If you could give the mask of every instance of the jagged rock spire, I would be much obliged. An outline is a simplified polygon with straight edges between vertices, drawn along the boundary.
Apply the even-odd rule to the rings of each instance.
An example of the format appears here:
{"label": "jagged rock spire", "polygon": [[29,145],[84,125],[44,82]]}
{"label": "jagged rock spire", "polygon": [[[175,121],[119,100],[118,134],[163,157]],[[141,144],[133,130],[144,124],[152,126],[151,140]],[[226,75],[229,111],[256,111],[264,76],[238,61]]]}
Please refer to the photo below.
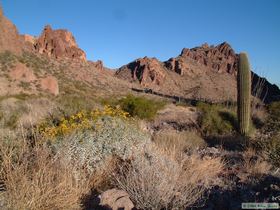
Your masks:
{"label": "jagged rock spire", "polygon": [[86,55],[84,51],[79,48],[72,33],[66,30],[59,29],[57,30],[53,30],[50,25],[46,25],[43,30],[41,35],[40,35],[36,41],[35,46],[35,50],[42,54],[45,54],[52,57],[59,58],[66,58],[77,59],[81,60],[86,61]]}

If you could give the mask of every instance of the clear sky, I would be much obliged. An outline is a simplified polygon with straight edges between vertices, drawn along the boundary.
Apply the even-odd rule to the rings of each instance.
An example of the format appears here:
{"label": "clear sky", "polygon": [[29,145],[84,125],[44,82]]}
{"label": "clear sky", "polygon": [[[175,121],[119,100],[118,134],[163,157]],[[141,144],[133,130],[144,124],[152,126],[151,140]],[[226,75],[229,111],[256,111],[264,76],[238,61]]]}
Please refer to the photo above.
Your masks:
{"label": "clear sky", "polygon": [[280,85],[280,0],[1,0],[5,14],[18,28],[20,33],[24,34],[39,35],[46,24],[50,24],[54,29],[63,28],[70,30],[74,35],[78,44],[86,53],[89,60],[102,60],[107,67],[116,68],[137,58],[146,56],[155,57],[163,61],[178,55],[183,47],[191,48],[205,43],[216,44],[226,41],[234,48],[236,52],[245,51],[249,54],[253,70],[266,77],[272,82]]}

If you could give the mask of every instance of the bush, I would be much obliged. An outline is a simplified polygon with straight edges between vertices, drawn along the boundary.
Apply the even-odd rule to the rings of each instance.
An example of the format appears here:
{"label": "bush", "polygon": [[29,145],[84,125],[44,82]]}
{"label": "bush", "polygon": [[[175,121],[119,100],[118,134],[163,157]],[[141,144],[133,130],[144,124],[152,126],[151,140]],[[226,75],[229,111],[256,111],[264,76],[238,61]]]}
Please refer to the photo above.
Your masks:
{"label": "bush", "polygon": [[269,113],[271,118],[275,120],[280,120],[280,101],[276,102],[274,102],[269,105]]}
{"label": "bush", "polygon": [[184,152],[184,151],[196,149],[205,147],[206,143],[198,134],[193,131],[177,132],[173,130],[165,130],[167,131],[162,131],[156,134],[153,139],[156,145],[165,150],[175,150],[179,152]]}
{"label": "bush", "polygon": [[73,209],[80,209],[82,196],[89,191],[88,180],[85,173],[79,170],[79,174],[75,173],[75,168],[65,164],[55,157],[49,148],[41,146],[36,146],[32,149],[25,139],[17,139],[12,142],[8,140],[8,144],[4,144],[4,139],[0,139],[0,175],[3,179],[6,191],[3,195],[7,209],[24,209],[35,210],[40,209],[44,210],[55,209],[60,209],[64,210]]}
{"label": "bush", "polygon": [[269,156],[271,162],[274,166],[279,167],[280,167],[280,102],[278,101],[279,102],[274,102],[269,105],[268,109],[269,115],[261,131],[261,136],[257,139],[258,147],[267,152]]}
{"label": "bush", "polygon": [[252,143],[255,148],[259,150],[265,151],[268,155],[272,164],[277,167],[280,167],[280,114],[279,110],[280,106],[280,102],[273,102],[273,103],[269,105],[268,109],[269,113],[269,115],[266,120],[264,125]]}
{"label": "bush", "polygon": [[257,149],[263,151],[268,154],[269,159],[272,164],[277,167],[280,167],[280,132],[277,133],[272,135],[268,134],[262,134],[253,142],[253,146]]}
{"label": "bush", "polygon": [[33,53],[28,52],[24,51],[21,56],[18,57],[19,62],[23,63],[24,64],[28,67],[31,67],[33,70],[35,74],[41,73],[43,69],[44,70],[47,72],[49,72],[51,68],[48,59],[42,56],[39,56]]}
{"label": "bush", "polygon": [[138,117],[141,119],[151,119],[156,115],[157,111],[161,109],[165,104],[164,102],[154,101],[156,100],[147,99],[143,97],[136,97],[132,95],[129,95],[124,98],[118,101],[118,103],[124,111],[128,112],[132,117]]}
{"label": "bush", "polygon": [[8,127],[12,129],[15,129],[17,126],[18,121],[20,117],[20,113],[18,111],[14,111],[16,112],[11,113],[8,117],[6,121],[4,122],[6,127]]}
{"label": "bush", "polygon": [[203,103],[200,103],[197,105],[201,112],[200,118],[199,119],[199,123],[201,128],[205,135],[220,135],[233,133],[236,130],[237,126],[237,118],[236,113],[230,110],[218,105],[211,105]]}
{"label": "bush", "polygon": [[16,60],[16,56],[11,53],[12,52],[6,51],[1,53],[0,54],[0,64],[1,70],[5,71],[9,69],[8,68],[12,67]]}
{"label": "bush", "polygon": [[90,173],[94,172],[96,168],[103,164],[106,159],[111,156],[116,156],[122,159],[126,159],[130,157],[133,153],[133,148],[137,148],[142,146],[145,143],[149,142],[150,138],[149,136],[139,131],[137,127],[133,125],[129,122],[122,119],[108,116],[100,118],[96,121],[97,129],[93,130],[86,130],[82,132],[78,131],[69,136],[65,136],[61,141],[56,141],[59,142],[55,146],[59,157],[65,161],[69,165],[80,165],[80,167],[84,168]]}
{"label": "bush", "polygon": [[41,124],[37,127],[37,129],[42,136],[48,139],[52,140],[60,136],[64,136],[71,133],[75,132],[77,130],[83,131],[86,130],[95,130],[99,128],[99,126],[96,121],[101,118],[105,116],[118,117],[118,118],[127,119],[130,115],[126,112],[125,112],[118,108],[113,108],[109,106],[105,106],[103,110],[99,109],[97,109],[90,111],[86,111],[82,110],[77,113],[70,116],[65,116],[60,119],[54,119],[50,122],[47,121]]}
{"label": "bush", "polygon": [[269,157],[273,165],[279,168],[280,166],[280,134],[277,134],[279,135],[273,137],[270,144],[271,144],[269,152]]}
{"label": "bush", "polygon": [[72,115],[82,110],[91,110],[94,106],[94,102],[85,97],[80,96],[76,95],[64,94],[66,95],[60,95],[57,101],[60,107],[60,111],[64,114],[62,115],[68,116]]}
{"label": "bush", "polygon": [[164,209],[184,209],[191,206],[201,199],[207,189],[211,187],[214,181],[223,168],[223,165],[219,158],[214,158],[206,157],[202,159],[197,155],[185,156],[179,155],[176,153],[171,154],[159,149],[152,144],[148,144],[143,150],[136,152],[133,159],[128,163],[121,165],[119,170],[120,172],[113,175],[115,183],[117,187],[127,192],[135,205],[137,209],[153,209],[157,210]]}

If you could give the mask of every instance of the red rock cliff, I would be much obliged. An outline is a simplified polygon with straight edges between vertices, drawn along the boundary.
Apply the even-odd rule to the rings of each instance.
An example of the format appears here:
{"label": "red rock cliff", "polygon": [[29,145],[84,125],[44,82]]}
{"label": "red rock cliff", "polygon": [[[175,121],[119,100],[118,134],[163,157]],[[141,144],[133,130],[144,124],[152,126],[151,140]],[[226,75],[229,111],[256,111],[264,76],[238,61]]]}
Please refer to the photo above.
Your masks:
{"label": "red rock cliff", "polygon": [[49,25],[44,28],[44,29],[42,33],[35,42],[34,46],[36,50],[37,51],[42,54],[45,54],[52,57],[59,58],[68,58],[77,59],[85,61],[86,59],[86,55],[83,50],[80,49],[77,45],[75,39],[71,33],[69,31],[60,29],[58,30],[52,30],[52,29]]}

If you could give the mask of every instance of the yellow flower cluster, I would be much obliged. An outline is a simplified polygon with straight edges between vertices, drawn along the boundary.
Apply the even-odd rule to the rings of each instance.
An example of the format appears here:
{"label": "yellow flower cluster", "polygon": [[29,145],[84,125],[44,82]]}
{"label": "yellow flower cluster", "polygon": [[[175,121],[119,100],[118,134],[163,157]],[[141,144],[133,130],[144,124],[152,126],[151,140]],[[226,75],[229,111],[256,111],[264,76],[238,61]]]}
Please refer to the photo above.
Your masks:
{"label": "yellow flower cluster", "polygon": [[46,123],[42,123],[38,128],[39,133],[44,137],[50,138],[52,139],[58,136],[62,136],[70,133],[76,130],[81,130],[90,129],[94,127],[97,127],[96,121],[101,117],[108,116],[114,117],[118,117],[124,119],[125,119],[129,118],[129,114],[118,107],[115,108],[108,105],[105,105],[103,109],[96,109],[89,112],[83,110],[69,117],[65,118],[65,117],[60,119],[58,125],[53,125],[51,126]]}

